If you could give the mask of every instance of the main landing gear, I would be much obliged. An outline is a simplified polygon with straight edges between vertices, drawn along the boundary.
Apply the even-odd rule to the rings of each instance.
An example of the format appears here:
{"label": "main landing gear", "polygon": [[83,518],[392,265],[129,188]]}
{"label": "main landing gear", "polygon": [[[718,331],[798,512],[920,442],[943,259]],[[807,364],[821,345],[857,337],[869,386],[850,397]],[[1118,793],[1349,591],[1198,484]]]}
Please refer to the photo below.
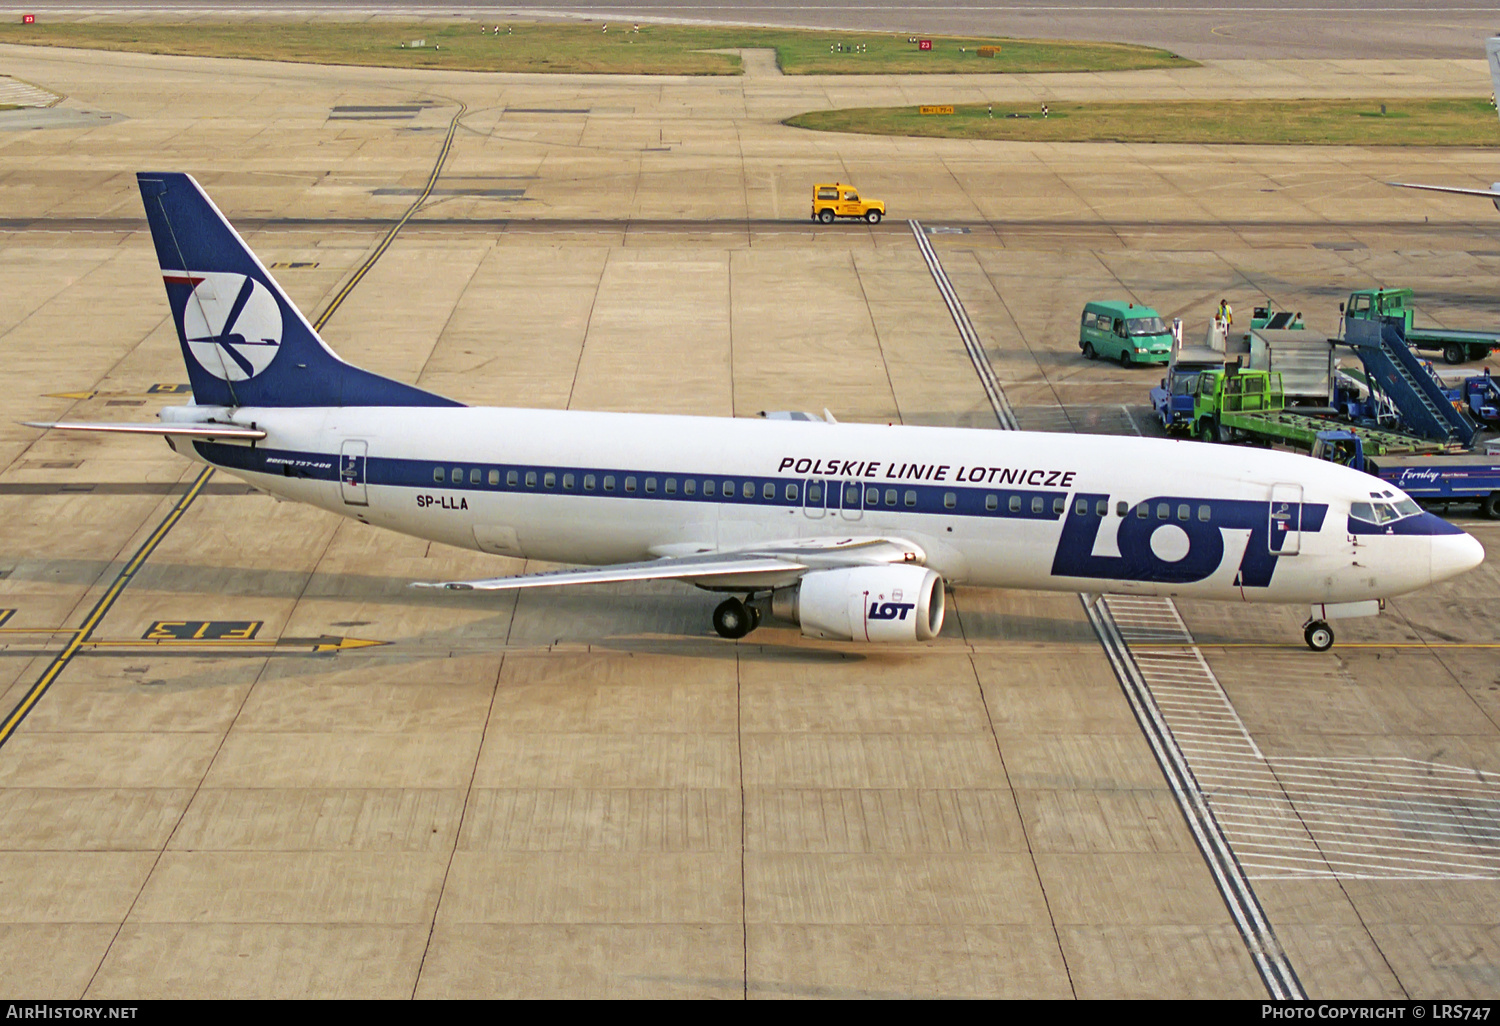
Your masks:
{"label": "main landing gear", "polygon": [[745,600],[730,598],[715,608],[713,615],[713,626],[720,636],[729,639],[738,639],[744,637],[759,626],[761,621],[761,610],[750,604],[754,594],[746,596]]}
{"label": "main landing gear", "polygon": [[1309,648],[1317,652],[1328,651],[1334,643],[1335,637],[1332,629],[1326,621],[1313,619],[1304,624],[1304,638]]}

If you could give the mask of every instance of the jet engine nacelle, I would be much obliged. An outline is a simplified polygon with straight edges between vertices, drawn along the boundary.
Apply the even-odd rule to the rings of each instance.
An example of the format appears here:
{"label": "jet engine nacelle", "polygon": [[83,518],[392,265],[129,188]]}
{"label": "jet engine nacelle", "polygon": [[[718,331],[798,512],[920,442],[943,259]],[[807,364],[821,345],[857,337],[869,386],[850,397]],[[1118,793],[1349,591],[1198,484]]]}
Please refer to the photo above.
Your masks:
{"label": "jet engine nacelle", "polygon": [[879,642],[927,641],[937,636],[942,627],[945,608],[943,578],[933,570],[921,566],[893,565],[814,571],[803,576],[795,586],[774,590],[772,597],[772,615],[799,624],[804,637]]}

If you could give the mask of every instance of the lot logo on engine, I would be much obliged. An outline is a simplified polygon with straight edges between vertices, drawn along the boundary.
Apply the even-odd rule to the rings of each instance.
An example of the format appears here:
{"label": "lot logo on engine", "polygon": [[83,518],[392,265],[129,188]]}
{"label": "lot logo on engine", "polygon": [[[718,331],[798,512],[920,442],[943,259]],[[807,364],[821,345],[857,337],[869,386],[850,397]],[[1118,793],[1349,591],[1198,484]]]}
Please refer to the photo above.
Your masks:
{"label": "lot logo on engine", "polygon": [[916,607],[913,603],[884,602],[880,603],[872,602],[869,609],[868,616],[869,620],[900,620],[904,621],[908,613]]}

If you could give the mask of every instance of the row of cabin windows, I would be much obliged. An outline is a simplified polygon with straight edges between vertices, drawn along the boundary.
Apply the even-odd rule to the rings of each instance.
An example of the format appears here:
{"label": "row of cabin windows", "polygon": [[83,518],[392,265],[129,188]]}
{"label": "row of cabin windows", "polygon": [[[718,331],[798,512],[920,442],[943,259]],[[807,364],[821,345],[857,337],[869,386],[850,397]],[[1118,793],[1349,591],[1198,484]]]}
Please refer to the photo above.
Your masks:
{"label": "row of cabin windows", "polygon": [[[619,484],[626,493],[657,494],[659,485],[662,493],[669,496],[678,495],[679,483],[676,478],[666,478],[659,482],[655,476],[647,476],[642,480],[634,475],[625,475],[620,482],[614,474],[597,475],[591,473],[581,475],[581,490],[614,492]],[[580,476],[570,472],[565,473],[509,470],[504,475],[506,488],[519,488],[523,481],[526,488],[556,489],[560,483],[563,490],[578,490]],[[702,494],[706,497],[722,494],[726,499],[736,495],[736,481],[706,479],[701,482]],[[470,468],[466,479],[471,486],[486,483],[493,488],[500,485],[501,473],[497,468],[485,472],[478,468]],[[460,467],[446,468],[434,467],[434,484],[464,484],[466,470]],[[739,486],[739,494],[744,500],[756,499],[757,486],[753,481],[744,481]],[[697,496],[700,483],[696,478],[681,481],[681,495]],[[760,497],[768,502],[776,500],[776,484],[766,481],[760,487]],[[786,484],[784,494],[786,502],[799,501],[800,488],[795,484]]]}
{"label": "row of cabin windows", "polygon": [[[1168,502],[1158,502],[1153,509],[1157,520],[1167,520],[1173,518],[1173,504]],[[1175,509],[1175,518],[1179,521],[1188,522],[1194,514],[1190,503],[1177,503]],[[1098,499],[1093,502],[1092,514],[1096,516],[1103,517],[1108,515],[1108,500]],[[1091,513],[1089,500],[1080,498],[1075,501],[1074,513],[1080,517]],[[1211,518],[1211,507],[1207,504],[1198,504],[1196,511],[1196,519],[1202,522],[1209,522]],[[1135,514],[1138,519],[1149,519],[1153,511],[1150,503],[1142,503],[1135,508]],[[1123,518],[1129,514],[1130,507],[1128,502],[1121,500],[1116,503],[1116,515]]]}
{"label": "row of cabin windows", "polygon": [[[523,480],[526,488],[536,488],[539,480],[545,489],[557,489],[559,475],[554,472],[521,471],[511,470],[505,473],[506,488],[518,488]],[[718,481],[706,479],[701,484],[703,497],[712,497],[721,493],[726,499],[735,497],[736,482],[730,480]],[[636,493],[639,485],[646,494],[657,494],[658,479],[652,475],[639,482],[636,476],[627,474],[622,481],[625,493]],[[918,492],[909,489],[900,497],[897,489],[884,489],[884,506],[896,507],[900,501],[907,507],[914,508],[918,505]],[[464,484],[466,470],[460,467],[446,468],[434,467],[434,484]],[[478,486],[483,481],[492,487],[499,487],[501,471],[492,468],[486,474],[478,468],[470,468],[467,473],[468,484]],[[602,475],[602,483],[595,474],[583,474],[582,489],[593,492],[600,483],[603,491],[612,492],[616,489],[616,475]],[[809,504],[822,504],[823,486],[815,483],[808,486],[807,499]],[[865,489],[865,505],[875,508],[881,504],[881,490],[874,487]],[[800,491],[798,484],[790,482],[784,486],[784,501],[795,503],[799,501]],[[766,501],[776,501],[776,483],[766,482],[760,486],[760,497]],[[747,500],[756,499],[756,484],[745,480],[739,487],[740,497]],[[851,508],[860,504],[860,490],[856,485],[846,489],[845,504]],[[678,480],[668,477],[661,482],[662,495],[678,495]],[[685,479],[681,484],[681,495],[696,496],[699,482],[695,479]],[[578,478],[574,473],[562,473],[560,477],[563,490],[576,490]],[[949,509],[957,508],[957,495],[948,491],[944,496],[944,506]],[[1054,512],[1062,513],[1065,501],[1059,497],[1054,502]],[[987,509],[998,509],[997,497],[989,495]],[[1042,512],[1042,498],[1036,498],[1032,503],[1034,512]],[[1012,497],[1011,507],[1014,512],[1020,509],[1020,498]]]}
{"label": "row of cabin windows", "polygon": [[[898,489],[867,487],[864,491],[864,504],[869,507],[895,507],[900,503],[908,508],[916,508],[919,494],[910,488],[898,496]],[[519,488],[523,479],[526,488],[536,488],[539,481],[545,489],[557,489],[558,473],[510,470],[505,473],[505,485],[510,488]],[[704,479],[701,484],[703,496],[734,498],[736,486],[733,480]],[[496,469],[470,468],[467,473],[468,484],[478,486],[483,481],[492,487],[499,487],[502,472]],[[615,492],[617,479],[614,474],[598,475],[582,474],[583,491],[594,491],[600,483],[604,492]],[[652,475],[639,482],[635,475],[625,475],[623,481],[623,491],[634,494],[640,485],[646,494],[657,494],[659,480]],[[465,468],[434,467],[434,483],[464,484]],[[822,505],[823,485],[814,482],[807,487],[807,502],[813,505]],[[1044,514],[1047,508],[1046,497],[1037,495],[1030,498],[1029,509],[1033,515]],[[844,496],[846,509],[860,504],[859,486],[848,486]],[[562,490],[577,490],[578,476],[571,472],[560,474]],[[1008,497],[1007,508],[1010,513],[1021,513],[1026,505],[1022,497],[1014,494]],[[755,482],[743,481],[738,492],[743,499],[752,500],[757,496]],[[766,481],[759,489],[764,501],[776,501],[776,484]],[[661,482],[662,493],[669,496],[678,495],[678,480],[670,477]],[[696,496],[699,482],[690,478],[681,481],[681,495]],[[799,502],[799,487],[795,482],[784,486],[784,501]],[[1171,503],[1161,502],[1154,507],[1157,519],[1166,520],[1172,517]],[[1181,503],[1176,506],[1176,520],[1188,521],[1193,513],[1189,504]],[[1108,500],[1098,499],[1093,502],[1093,516],[1108,516]],[[1051,513],[1059,515],[1066,510],[1066,500],[1059,495],[1051,499]],[[985,511],[994,512],[999,509],[1000,496],[988,493],[985,497]],[[1079,498],[1075,504],[1075,515],[1089,515],[1090,500]],[[944,508],[953,509],[957,506],[956,492],[944,492],[943,499]],[[1210,521],[1210,506],[1202,504],[1197,507],[1197,520]],[[1131,508],[1125,500],[1116,503],[1116,516],[1125,517]],[[1152,512],[1148,503],[1136,507],[1137,518],[1149,518]]]}

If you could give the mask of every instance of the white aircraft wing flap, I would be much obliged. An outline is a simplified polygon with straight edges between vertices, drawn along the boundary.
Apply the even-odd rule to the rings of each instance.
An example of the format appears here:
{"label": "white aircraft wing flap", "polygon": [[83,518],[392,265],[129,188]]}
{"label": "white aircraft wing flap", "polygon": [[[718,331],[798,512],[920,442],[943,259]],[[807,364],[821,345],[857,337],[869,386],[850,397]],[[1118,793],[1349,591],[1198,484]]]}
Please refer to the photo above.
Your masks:
{"label": "white aircraft wing flap", "polygon": [[799,539],[745,549],[666,557],[648,561],[552,571],[479,580],[414,583],[413,587],[459,590],[501,590],[568,585],[673,579],[727,588],[766,588],[789,584],[810,570],[895,563],[925,564],[925,553],[911,542],[891,537],[847,537]]}
{"label": "white aircraft wing flap", "polygon": [[1494,188],[1488,189],[1482,189],[1424,184],[1395,182],[1387,182],[1386,184],[1398,187],[1484,197],[1494,199],[1500,199],[1500,191]]}
{"label": "white aircraft wing flap", "polygon": [[675,579],[690,580],[709,577],[754,577],[783,574],[798,575],[807,569],[794,562],[768,557],[738,557],[731,559],[716,557],[669,557],[640,563],[617,564],[606,567],[569,569],[479,580],[415,583],[412,587],[439,588],[453,590],[502,590],[567,585],[613,583],[644,580]]}

